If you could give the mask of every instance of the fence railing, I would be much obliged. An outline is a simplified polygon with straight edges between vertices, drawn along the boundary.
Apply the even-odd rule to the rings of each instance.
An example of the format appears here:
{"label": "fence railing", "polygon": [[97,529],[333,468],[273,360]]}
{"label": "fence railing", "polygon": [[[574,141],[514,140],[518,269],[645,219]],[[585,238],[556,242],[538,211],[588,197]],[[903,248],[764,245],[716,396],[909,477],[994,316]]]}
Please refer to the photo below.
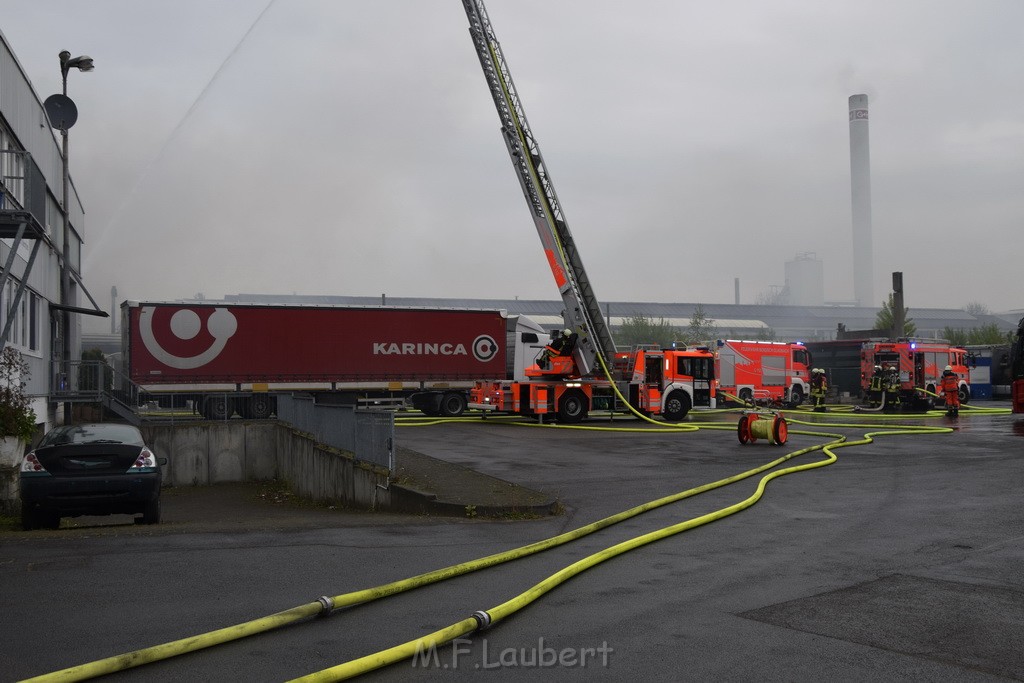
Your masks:
{"label": "fence railing", "polygon": [[387,411],[356,410],[355,406],[317,403],[315,396],[279,396],[277,413],[278,419],[289,424],[299,431],[309,434],[318,442],[354,453],[356,459],[394,470],[394,413]]}
{"label": "fence railing", "polygon": [[[165,423],[197,420],[191,394],[162,394],[158,397],[146,392],[123,373],[100,360],[53,362],[50,392],[52,401],[92,402],[101,404],[136,424],[146,420],[158,420]],[[318,402],[316,395],[278,395],[276,413],[278,419],[313,437],[317,442],[354,453],[358,460],[394,469],[394,415],[392,411],[359,409],[354,405],[341,405]],[[225,392],[221,398],[230,403],[231,392]],[[233,419],[229,410],[222,421]]]}

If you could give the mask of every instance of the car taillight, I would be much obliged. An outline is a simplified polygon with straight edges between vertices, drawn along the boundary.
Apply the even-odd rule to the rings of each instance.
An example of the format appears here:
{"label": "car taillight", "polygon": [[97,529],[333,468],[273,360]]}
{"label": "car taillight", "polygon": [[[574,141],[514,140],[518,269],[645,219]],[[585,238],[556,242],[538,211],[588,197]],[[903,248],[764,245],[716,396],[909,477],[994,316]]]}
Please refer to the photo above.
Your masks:
{"label": "car taillight", "polygon": [[155,468],[157,465],[155,456],[147,447],[143,447],[139,455],[133,464],[130,469]]}
{"label": "car taillight", "polygon": [[22,472],[48,472],[40,462],[34,452],[29,452],[23,459],[20,470]]}

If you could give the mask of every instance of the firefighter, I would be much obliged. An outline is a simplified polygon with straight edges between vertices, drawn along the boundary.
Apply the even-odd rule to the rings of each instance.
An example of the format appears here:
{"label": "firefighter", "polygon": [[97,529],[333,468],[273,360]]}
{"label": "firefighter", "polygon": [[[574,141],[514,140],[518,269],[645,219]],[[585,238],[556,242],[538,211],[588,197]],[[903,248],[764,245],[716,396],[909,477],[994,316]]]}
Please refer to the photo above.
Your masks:
{"label": "firefighter", "polygon": [[875,365],[870,380],[868,391],[868,396],[871,407],[877,407],[881,402],[883,390],[883,385],[884,377],[881,365]]}
{"label": "firefighter", "polygon": [[810,395],[812,399],[813,407],[813,412],[825,412],[826,410],[824,403],[825,394],[827,389],[827,381],[825,375],[824,370],[819,368],[813,368],[810,381]]}
{"label": "firefighter", "polygon": [[552,340],[544,349],[538,357],[537,362],[538,366],[543,369],[547,369],[549,363],[549,359],[554,356],[564,356],[570,354],[575,342],[573,331],[567,328],[562,330],[559,336],[552,335]]}
{"label": "firefighter", "polygon": [[960,405],[959,394],[959,384],[957,374],[953,371],[951,365],[946,365],[941,377],[941,384],[944,396],[948,416],[953,417],[957,417]]}
{"label": "firefighter", "polygon": [[901,388],[900,383],[900,377],[898,368],[890,366],[886,372],[883,381],[883,389],[885,393],[885,406],[886,410],[899,410],[901,406],[900,392]]}

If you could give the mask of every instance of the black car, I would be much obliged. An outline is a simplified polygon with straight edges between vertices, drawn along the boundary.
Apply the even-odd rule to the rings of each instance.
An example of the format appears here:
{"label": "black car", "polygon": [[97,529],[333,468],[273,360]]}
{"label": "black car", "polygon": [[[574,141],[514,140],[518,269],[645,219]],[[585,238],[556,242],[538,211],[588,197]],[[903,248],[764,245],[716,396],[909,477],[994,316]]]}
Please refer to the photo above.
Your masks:
{"label": "black car", "polygon": [[56,427],[45,434],[33,451],[24,456],[20,471],[23,529],[59,528],[60,518],[85,515],[142,514],[141,523],[154,524],[160,522],[160,493],[162,478],[160,466],[166,464],[166,458],[157,458],[147,446],[139,429],[132,425],[117,423],[91,423]]}

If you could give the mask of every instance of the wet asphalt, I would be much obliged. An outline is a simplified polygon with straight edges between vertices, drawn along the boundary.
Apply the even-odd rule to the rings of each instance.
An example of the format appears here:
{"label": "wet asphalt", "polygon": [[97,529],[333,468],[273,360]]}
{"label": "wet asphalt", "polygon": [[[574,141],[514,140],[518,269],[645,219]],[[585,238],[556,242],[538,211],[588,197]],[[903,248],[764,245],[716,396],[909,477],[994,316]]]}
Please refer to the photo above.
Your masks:
{"label": "wet asphalt", "polygon": [[[953,427],[949,434],[880,435],[869,445],[835,450],[835,464],[773,479],[759,502],[733,515],[630,551],[584,571],[484,632],[433,653],[415,664],[406,661],[369,673],[365,680],[550,680],[897,681],[987,681],[1024,679],[1024,415],[962,415],[957,421],[935,418],[903,421]],[[651,500],[736,474],[830,438],[794,433],[812,429],[859,438],[877,427],[794,426],[787,445],[740,444],[733,430],[684,433],[540,429],[489,421],[398,430],[400,445],[550,494],[565,506],[561,516],[496,521],[355,513],[332,514],[324,523],[211,524],[193,530],[84,527],[0,536],[0,654],[4,680],[14,680],[225,627],[330,596],[389,582],[547,538]],[[407,641],[504,602],[569,564],[619,542],[733,505],[757,491],[755,477],[666,506],[547,552],[239,641],[118,674],[117,680],[287,680]],[[793,459],[786,466],[824,459],[819,450]],[[621,429],[638,423],[595,421],[591,425]],[[830,423],[869,419],[827,414]]]}

